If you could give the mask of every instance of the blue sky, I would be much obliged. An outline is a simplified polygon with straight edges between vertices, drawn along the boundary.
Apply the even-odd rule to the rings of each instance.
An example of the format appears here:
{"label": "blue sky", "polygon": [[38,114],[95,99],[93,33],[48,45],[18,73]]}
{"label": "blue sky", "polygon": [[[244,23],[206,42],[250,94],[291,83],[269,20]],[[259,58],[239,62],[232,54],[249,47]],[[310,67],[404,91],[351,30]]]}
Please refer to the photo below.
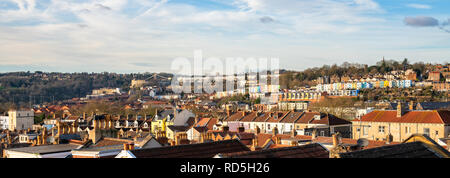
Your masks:
{"label": "blue sky", "polygon": [[449,11],[450,1],[446,0],[274,0],[0,0],[0,72],[37,70],[63,72],[101,72],[105,71],[122,73],[137,72],[170,72],[171,61],[177,57],[193,58],[193,51],[199,49],[203,51],[204,58],[213,57],[224,59],[228,57],[271,57],[280,58],[280,68],[299,70],[329,64],[340,64],[346,61],[373,64],[382,58],[400,60],[407,58],[413,62],[421,61],[436,63],[450,62],[450,16]]}

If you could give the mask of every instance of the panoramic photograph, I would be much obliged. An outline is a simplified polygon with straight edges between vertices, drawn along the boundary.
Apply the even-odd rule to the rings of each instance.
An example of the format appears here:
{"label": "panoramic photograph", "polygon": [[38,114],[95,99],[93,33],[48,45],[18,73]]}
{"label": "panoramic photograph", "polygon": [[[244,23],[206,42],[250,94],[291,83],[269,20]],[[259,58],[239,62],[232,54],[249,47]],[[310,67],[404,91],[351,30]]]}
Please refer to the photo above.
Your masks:
{"label": "panoramic photograph", "polygon": [[284,160],[273,162],[255,158],[321,158],[343,160],[350,158],[450,158],[450,1],[445,0],[145,0],[0,0],[0,162],[13,158],[96,158],[174,158],[181,160],[163,163],[175,173],[211,175],[217,173],[276,173]]}

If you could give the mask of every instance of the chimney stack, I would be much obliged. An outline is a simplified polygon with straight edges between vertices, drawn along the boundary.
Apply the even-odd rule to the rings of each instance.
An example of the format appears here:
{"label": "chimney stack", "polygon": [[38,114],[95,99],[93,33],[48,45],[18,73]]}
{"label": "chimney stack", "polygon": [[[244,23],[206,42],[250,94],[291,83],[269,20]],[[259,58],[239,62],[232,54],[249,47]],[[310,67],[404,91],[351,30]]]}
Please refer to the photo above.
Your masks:
{"label": "chimney stack", "polygon": [[402,108],[401,103],[402,102],[398,101],[397,106],[397,112],[396,116],[399,117],[403,116],[402,115]]}
{"label": "chimney stack", "polygon": [[393,140],[392,136],[393,137],[391,134],[388,134],[386,137],[386,144],[390,144]]}
{"label": "chimney stack", "polygon": [[317,135],[317,131],[315,128],[312,132],[312,140],[316,139]]}
{"label": "chimney stack", "polygon": [[291,132],[291,137],[295,137],[297,134],[295,129],[294,128]]}
{"label": "chimney stack", "polygon": [[227,125],[223,125],[225,126],[222,126],[222,131],[224,132],[228,132],[229,131],[229,127]]}
{"label": "chimney stack", "polygon": [[238,132],[241,133],[245,132],[245,128],[242,124],[238,129]]}
{"label": "chimney stack", "polygon": [[129,144],[128,143],[124,143],[123,146],[124,146],[123,149],[125,150],[129,150]]}
{"label": "chimney stack", "polygon": [[278,131],[277,127],[274,127],[272,130],[272,135],[275,136],[278,134]]}
{"label": "chimney stack", "polygon": [[337,147],[340,143],[339,139],[340,141],[339,135],[340,134],[336,133],[332,135],[333,141],[333,147]]}
{"label": "chimney stack", "polygon": [[409,109],[410,111],[414,110],[414,102],[411,100],[409,104]]}

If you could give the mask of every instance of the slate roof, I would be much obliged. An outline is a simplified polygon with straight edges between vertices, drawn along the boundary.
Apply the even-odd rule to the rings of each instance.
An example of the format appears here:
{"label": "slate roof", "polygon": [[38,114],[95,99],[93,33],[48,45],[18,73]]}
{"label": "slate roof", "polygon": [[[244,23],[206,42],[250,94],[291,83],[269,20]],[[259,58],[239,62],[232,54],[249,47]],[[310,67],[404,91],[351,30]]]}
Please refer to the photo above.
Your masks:
{"label": "slate roof", "polygon": [[330,114],[327,114],[319,120],[314,120],[314,119],[309,123],[314,124],[321,124],[332,125],[336,125],[351,124],[351,122],[344,119],[342,119]]}
{"label": "slate roof", "polygon": [[431,110],[446,109],[450,109],[450,102],[419,102],[418,105],[420,105],[421,108],[419,109],[426,110]]}
{"label": "slate roof", "polygon": [[249,148],[240,142],[239,140],[233,139],[234,140],[229,140],[203,143],[182,145],[155,148],[143,149],[131,150],[132,154],[137,158],[211,158],[220,153],[231,153],[236,152],[249,151]]}
{"label": "slate roof", "polygon": [[443,158],[449,155],[444,155],[440,154],[435,151],[425,143],[421,142],[408,142],[410,143],[405,143],[386,146],[379,147],[375,148],[356,151],[352,152],[342,153],[340,154],[341,158]]}
{"label": "slate roof", "polygon": [[27,147],[17,148],[7,149],[8,151],[12,151],[28,153],[35,154],[46,154],[63,152],[67,152],[80,147],[82,145],[76,144],[58,144],[54,145],[47,145],[37,146]]}
{"label": "slate roof", "polygon": [[255,151],[225,154],[224,157],[231,158],[329,158],[329,152],[326,148],[321,145],[317,143],[312,143],[314,144],[310,144],[299,146],[289,147],[285,147],[269,149]]}
{"label": "slate roof", "polygon": [[245,114],[247,115],[240,120],[242,122],[250,122],[257,118],[258,114],[257,112],[252,112],[248,114]]}
{"label": "slate roof", "polygon": [[191,118],[195,118],[195,113],[194,115],[191,111],[187,110],[184,110],[180,112],[176,114],[176,115],[173,121],[175,123],[173,124],[177,126],[181,126],[183,125],[187,126],[189,125],[188,123],[190,119]]}
{"label": "slate roof", "polygon": [[302,115],[299,119],[294,122],[297,123],[302,123],[306,124],[310,122],[312,120],[313,120],[315,115],[320,115],[320,113],[318,112],[304,112],[306,113]]}

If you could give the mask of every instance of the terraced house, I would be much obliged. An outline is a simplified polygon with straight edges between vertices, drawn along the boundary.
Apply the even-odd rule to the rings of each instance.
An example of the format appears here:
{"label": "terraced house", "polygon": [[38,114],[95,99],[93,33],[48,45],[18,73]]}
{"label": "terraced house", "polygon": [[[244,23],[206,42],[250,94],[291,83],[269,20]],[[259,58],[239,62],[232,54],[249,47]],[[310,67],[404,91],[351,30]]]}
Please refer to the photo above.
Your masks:
{"label": "terraced house", "polygon": [[397,110],[377,110],[367,114],[358,119],[352,121],[353,128],[352,129],[354,139],[365,138],[372,140],[403,141],[413,134],[423,134],[428,136],[437,142],[441,138],[448,138],[450,133],[450,111],[446,110],[405,110],[401,103],[397,105]]}
{"label": "terraced house", "polygon": [[305,135],[311,135],[314,130],[316,131],[319,136],[330,136],[334,133],[339,132],[343,137],[348,138],[351,136],[351,122],[329,114],[314,112],[276,111],[278,112],[256,112],[256,111],[248,113],[239,111],[240,112],[235,113],[224,119],[223,123],[229,126],[232,131],[236,130],[238,126],[243,126],[247,130],[254,132],[258,130],[262,133],[272,133],[275,127],[278,133],[283,134],[288,134],[295,132],[294,134]]}

